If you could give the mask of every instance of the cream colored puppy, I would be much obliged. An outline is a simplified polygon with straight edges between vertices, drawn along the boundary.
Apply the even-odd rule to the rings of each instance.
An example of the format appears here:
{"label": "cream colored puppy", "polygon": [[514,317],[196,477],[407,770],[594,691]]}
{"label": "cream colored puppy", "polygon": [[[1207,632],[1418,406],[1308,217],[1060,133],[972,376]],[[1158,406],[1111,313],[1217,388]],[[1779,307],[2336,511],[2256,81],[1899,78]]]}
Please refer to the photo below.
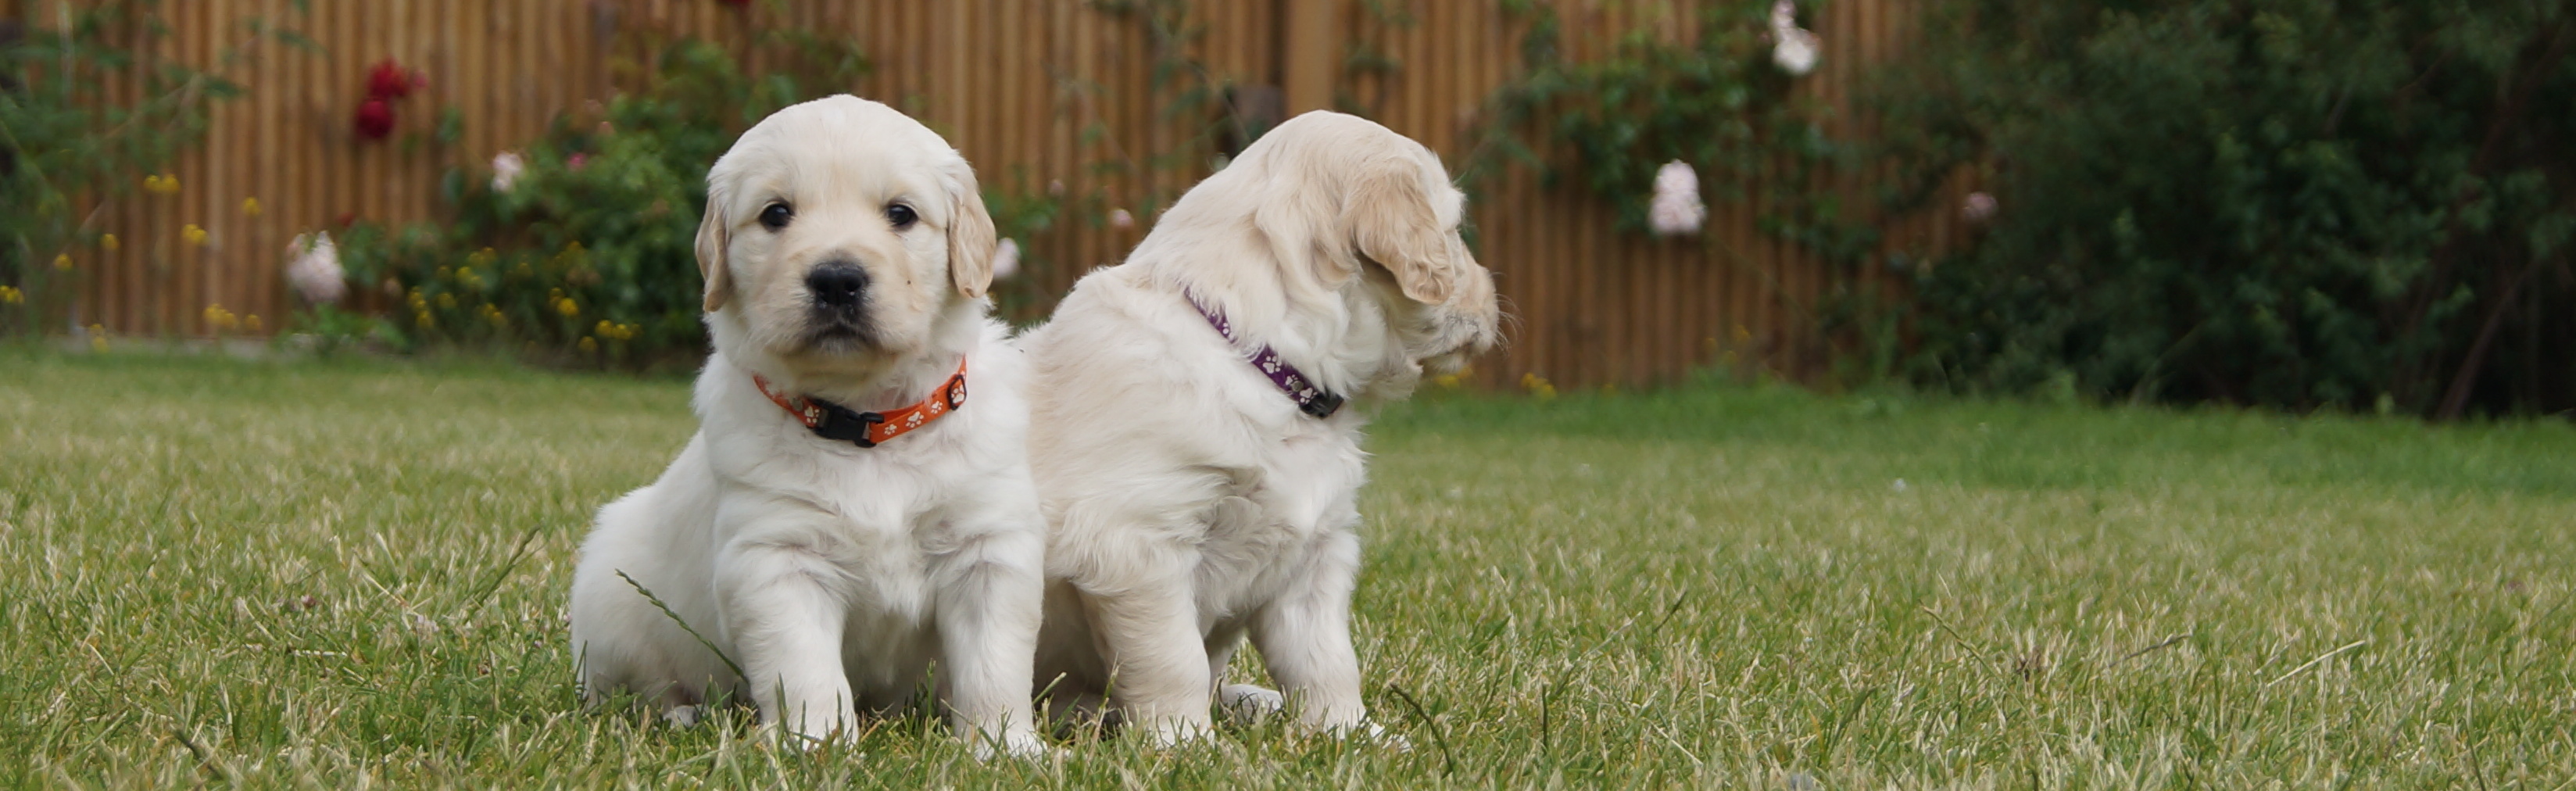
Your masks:
{"label": "cream colored puppy", "polygon": [[[710,171],[708,204],[696,241],[714,350],[694,389],[700,430],[659,480],[603,508],[576,570],[570,607],[572,644],[588,701],[627,689],[691,721],[697,704],[728,697],[756,701],[764,721],[811,740],[853,734],[857,712],[905,704],[937,661],[941,692],[958,736],[1017,753],[1040,752],[1027,692],[1041,608],[1043,528],[1025,458],[1024,360],[985,313],[995,235],[969,165],[932,130],[879,103],[839,95],[783,109],[747,131]],[[677,614],[666,616],[640,587]]]}
{"label": "cream colored puppy", "polygon": [[[1470,256],[1457,233],[1464,201],[1433,154],[1415,142],[1358,117],[1317,111],[1283,123],[1177,201],[1125,263],[1082,278],[1048,324],[1022,340],[1035,366],[1031,455],[1049,525],[1047,616],[1036,679],[1058,704],[1080,709],[1105,692],[1124,719],[1167,743],[1207,731],[1216,681],[1247,634],[1307,728],[1338,730],[1366,725],[1360,675],[1347,623],[1359,552],[1355,498],[1365,476],[1361,430],[1372,405],[1407,397],[1426,370],[1450,370],[1495,343],[1498,313],[1491,275]],[[1227,688],[1228,704],[1276,705],[1280,696],[1257,687]]]}

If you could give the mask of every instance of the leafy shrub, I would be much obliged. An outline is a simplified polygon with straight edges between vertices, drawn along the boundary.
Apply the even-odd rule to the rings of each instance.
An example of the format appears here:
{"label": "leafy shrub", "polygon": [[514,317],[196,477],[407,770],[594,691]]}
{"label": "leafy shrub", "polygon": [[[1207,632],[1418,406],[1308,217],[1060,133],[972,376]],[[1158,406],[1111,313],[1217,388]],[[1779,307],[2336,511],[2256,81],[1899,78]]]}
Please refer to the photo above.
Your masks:
{"label": "leafy shrub", "polygon": [[2569,262],[2576,222],[2576,13],[2565,3],[2360,2],[2356,0],[2207,0],[2154,4],[2114,0],[1964,0],[1937,16],[1922,57],[1890,75],[1884,90],[1891,146],[1922,188],[1967,167],[1985,174],[2000,211],[1972,245],[1919,274],[1913,362],[1920,380],[2015,391],[2064,382],[2097,397],[2397,409],[2451,416],[2467,410],[2562,410],[2576,405],[2576,317],[2564,308],[2576,294]]}
{"label": "leafy shrub", "polygon": [[727,49],[701,40],[683,40],[660,47],[649,64],[636,69],[641,85],[590,111],[559,116],[545,136],[515,153],[522,169],[505,185],[481,168],[453,169],[443,184],[453,214],[439,222],[399,226],[360,224],[340,233],[341,259],[355,282],[380,285],[401,302],[392,313],[406,345],[508,347],[540,358],[638,366],[694,362],[706,343],[700,318],[701,284],[693,249],[708,168],[744,129],[781,107],[842,90],[865,72],[868,63],[848,45],[773,33],[774,66],[758,76],[747,72]]}
{"label": "leafy shrub", "polygon": [[[0,333],[34,333],[65,325],[82,276],[98,251],[118,244],[97,227],[103,203],[144,190],[176,190],[177,180],[157,172],[204,136],[212,103],[242,96],[242,87],[220,74],[161,60],[145,61],[136,54],[156,48],[171,32],[153,0],[107,0],[64,8],[63,24],[26,27],[0,20],[0,208],[0,298]],[[309,45],[304,39],[255,17],[249,23],[253,38],[219,54],[217,62],[236,66],[258,46],[273,40]],[[49,4],[46,22],[56,21]]]}
{"label": "leafy shrub", "polygon": [[1875,241],[1868,229],[1842,221],[1836,195],[1811,188],[1812,178],[1844,161],[1847,148],[1823,135],[1816,123],[1824,108],[1792,96],[1797,78],[1774,65],[1774,36],[1765,26],[1773,0],[1729,0],[1700,5],[1685,44],[1663,31],[1630,32],[1607,57],[1579,63],[1565,59],[1560,50],[1561,25],[1551,4],[1506,0],[1505,7],[1531,20],[1521,46],[1523,72],[1488,96],[1461,179],[1472,186],[1495,176],[1512,161],[1537,166],[1544,181],[1570,180],[1613,207],[1618,228],[1644,232],[1658,169],[1675,160],[1692,165],[1702,193],[1721,200],[1755,200],[1769,212],[1760,219],[1767,232],[1807,246],[1832,260],[1849,261]]}

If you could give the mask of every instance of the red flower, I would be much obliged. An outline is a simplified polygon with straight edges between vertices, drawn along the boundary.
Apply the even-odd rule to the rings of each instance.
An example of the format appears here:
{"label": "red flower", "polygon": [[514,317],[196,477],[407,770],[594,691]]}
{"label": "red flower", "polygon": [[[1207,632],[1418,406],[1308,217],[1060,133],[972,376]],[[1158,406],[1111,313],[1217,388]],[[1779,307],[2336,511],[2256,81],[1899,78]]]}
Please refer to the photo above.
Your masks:
{"label": "red flower", "polygon": [[388,136],[393,129],[394,119],[392,107],[389,102],[381,98],[372,98],[362,103],[357,109],[354,120],[354,130],[360,138],[366,140],[381,140]]}
{"label": "red flower", "polygon": [[418,73],[404,71],[394,59],[388,58],[381,61],[371,68],[367,81],[367,95],[372,99],[391,100],[404,98],[410,94],[418,84],[425,81]]}

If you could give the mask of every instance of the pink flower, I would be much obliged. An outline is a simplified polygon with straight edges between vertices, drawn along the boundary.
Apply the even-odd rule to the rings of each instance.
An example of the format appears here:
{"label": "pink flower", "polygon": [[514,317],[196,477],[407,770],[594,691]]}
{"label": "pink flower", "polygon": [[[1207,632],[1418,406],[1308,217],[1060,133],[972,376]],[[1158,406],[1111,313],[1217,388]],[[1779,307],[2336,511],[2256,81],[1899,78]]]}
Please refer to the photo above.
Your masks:
{"label": "pink flower", "polygon": [[1706,216],[1706,209],[1698,193],[1698,180],[1694,169],[1687,163],[1677,160],[1664,164],[1657,173],[1648,213],[1649,226],[1657,236],[1672,236],[1696,233],[1702,229]]}
{"label": "pink flower", "polygon": [[1000,241],[991,261],[992,276],[996,280],[1009,279],[1018,273],[1021,254],[1017,240],[1005,238]]}
{"label": "pink flower", "polygon": [[581,170],[586,164],[587,157],[585,153],[574,153],[567,159],[566,163],[569,170]]}
{"label": "pink flower", "polygon": [[336,247],[326,231],[307,235],[299,235],[289,244],[288,251],[291,258],[285,272],[290,285],[309,305],[335,304],[346,295],[345,273],[336,255]]}
{"label": "pink flower", "polygon": [[491,165],[493,174],[490,182],[492,191],[505,193],[511,190],[519,176],[524,172],[525,166],[523,158],[516,152],[506,151],[494,156]]}
{"label": "pink flower", "polygon": [[1109,214],[1107,220],[1109,227],[1122,230],[1134,227],[1135,223],[1133,216],[1126,209],[1114,209]]}
{"label": "pink flower", "polygon": [[1795,16],[1796,9],[1793,0],[1777,0],[1772,8],[1770,18],[1771,38],[1775,45],[1773,61],[1785,72],[1793,76],[1802,76],[1812,72],[1820,58],[1820,39],[1811,32],[1797,27]]}
{"label": "pink flower", "polygon": [[1963,200],[1962,217],[1973,223],[1985,223],[1993,218],[1999,210],[1999,205],[1995,198],[1988,193],[1980,191],[1971,193]]}

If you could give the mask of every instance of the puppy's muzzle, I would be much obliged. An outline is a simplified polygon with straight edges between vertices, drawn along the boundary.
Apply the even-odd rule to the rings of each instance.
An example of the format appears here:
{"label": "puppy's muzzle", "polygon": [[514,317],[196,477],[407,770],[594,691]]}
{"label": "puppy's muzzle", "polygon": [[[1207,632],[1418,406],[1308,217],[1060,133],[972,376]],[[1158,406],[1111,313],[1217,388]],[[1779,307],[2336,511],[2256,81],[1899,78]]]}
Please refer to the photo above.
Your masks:
{"label": "puppy's muzzle", "polygon": [[806,285],[818,311],[855,317],[864,299],[870,280],[866,272],[854,263],[843,259],[835,259],[822,263],[810,271],[806,279]]}
{"label": "puppy's muzzle", "polygon": [[846,344],[872,345],[876,340],[865,308],[872,281],[867,272],[850,259],[837,257],[825,261],[809,270],[805,279],[810,304],[806,341],[825,351],[852,351]]}

